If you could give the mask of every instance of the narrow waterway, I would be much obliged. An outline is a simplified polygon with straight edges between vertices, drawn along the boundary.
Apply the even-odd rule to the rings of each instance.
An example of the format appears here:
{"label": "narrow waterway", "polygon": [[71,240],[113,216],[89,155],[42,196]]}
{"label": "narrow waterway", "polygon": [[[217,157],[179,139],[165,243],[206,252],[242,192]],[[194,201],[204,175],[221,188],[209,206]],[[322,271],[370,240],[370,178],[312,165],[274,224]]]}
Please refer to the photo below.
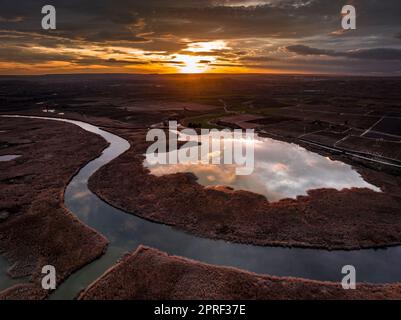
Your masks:
{"label": "narrow waterway", "polygon": [[21,156],[19,155],[4,155],[0,156],[0,162],[5,162],[13,160]]}
{"label": "narrow waterway", "polygon": [[7,272],[7,271],[10,266],[6,260],[0,254],[0,291],[1,291],[10,287],[16,284],[28,281],[27,279],[14,279],[9,276]]}

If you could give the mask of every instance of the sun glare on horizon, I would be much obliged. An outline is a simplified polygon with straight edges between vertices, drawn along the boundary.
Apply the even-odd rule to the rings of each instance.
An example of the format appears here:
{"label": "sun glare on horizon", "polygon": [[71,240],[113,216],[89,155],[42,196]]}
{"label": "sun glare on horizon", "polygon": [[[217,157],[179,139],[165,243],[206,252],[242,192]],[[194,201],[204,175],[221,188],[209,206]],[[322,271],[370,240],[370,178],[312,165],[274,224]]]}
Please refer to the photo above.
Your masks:
{"label": "sun glare on horizon", "polygon": [[204,57],[185,55],[176,55],[177,67],[179,72],[182,73],[201,73],[206,72],[209,68],[208,64],[214,60],[216,59],[214,58],[208,57]]}
{"label": "sun glare on horizon", "polygon": [[228,49],[226,42],[222,40],[215,40],[217,41],[203,42],[195,42],[188,44],[187,49],[183,51],[188,53],[180,54],[175,55],[174,61],[177,61],[177,68],[180,73],[203,73],[209,70],[210,68],[209,66],[217,60],[216,53],[221,50]]}

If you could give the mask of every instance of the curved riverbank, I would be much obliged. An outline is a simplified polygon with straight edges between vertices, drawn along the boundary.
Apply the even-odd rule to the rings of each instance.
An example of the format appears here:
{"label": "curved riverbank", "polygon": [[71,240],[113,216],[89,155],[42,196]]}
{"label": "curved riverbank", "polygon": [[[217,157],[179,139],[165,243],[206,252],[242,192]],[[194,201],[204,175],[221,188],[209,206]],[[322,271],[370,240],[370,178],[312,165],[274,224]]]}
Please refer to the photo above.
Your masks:
{"label": "curved riverbank", "polygon": [[148,169],[143,166],[144,154],[148,146],[145,138],[146,130],[133,132],[115,129],[116,133],[122,135],[131,142],[132,148],[122,156],[103,167],[90,178],[89,186],[100,198],[114,206],[152,221],[173,226],[199,236],[255,245],[328,249],[329,250],[351,250],[367,248],[378,248],[399,245],[401,241],[401,178],[365,168],[359,171],[367,181],[380,187],[384,192],[377,192],[364,188],[356,188],[339,190],[331,189],[318,189],[308,191],[308,196],[299,196],[295,199],[286,199],[276,202],[270,202],[260,195],[244,191],[236,191],[215,187],[205,187],[199,184],[194,174],[180,173],[161,176],[151,175]]}
{"label": "curved riverbank", "polygon": [[79,299],[86,300],[214,300],[309,300],[317,299],[322,300],[336,299],[349,300],[355,299],[362,300],[376,300],[401,299],[401,284],[383,285],[358,284],[356,290],[344,290],[340,283],[315,281],[291,278],[282,278],[265,275],[255,274],[234,268],[209,265],[181,257],[171,256],[154,249],[141,246],[132,254],[126,256],[112,268],[80,294]]}
{"label": "curved riverbank", "polygon": [[[3,214],[0,223],[0,251],[8,263],[7,273],[17,280],[11,280],[5,276],[1,278],[0,288],[8,290],[0,292],[0,299],[44,299],[49,293],[41,289],[42,267],[48,264],[56,267],[58,284],[74,272],[103,254],[107,244],[107,239],[82,223],[64,207],[64,189],[70,179],[85,163],[98,156],[107,145],[104,140],[70,124],[63,124],[37,119],[6,118],[0,117],[0,127],[10,129],[0,135],[1,144],[9,152],[22,155],[18,158],[7,162],[0,162],[0,210]],[[23,283],[7,288],[17,282]]]}

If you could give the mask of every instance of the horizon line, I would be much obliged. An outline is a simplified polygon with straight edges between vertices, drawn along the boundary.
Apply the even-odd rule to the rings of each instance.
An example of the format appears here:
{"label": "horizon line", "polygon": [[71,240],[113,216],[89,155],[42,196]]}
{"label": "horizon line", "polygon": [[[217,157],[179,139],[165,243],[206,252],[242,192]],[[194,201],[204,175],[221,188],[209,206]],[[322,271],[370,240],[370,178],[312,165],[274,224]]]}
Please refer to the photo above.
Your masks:
{"label": "horizon line", "polygon": [[0,74],[0,78],[15,77],[40,77],[63,76],[115,76],[119,75],[124,76],[183,76],[181,77],[190,76],[194,76],[198,77],[207,76],[302,76],[311,77],[316,76],[323,77],[380,77],[397,78],[401,77],[401,75],[387,74],[344,74],[322,73],[254,73],[107,73],[103,73],[89,72],[87,73],[54,73],[32,74]]}

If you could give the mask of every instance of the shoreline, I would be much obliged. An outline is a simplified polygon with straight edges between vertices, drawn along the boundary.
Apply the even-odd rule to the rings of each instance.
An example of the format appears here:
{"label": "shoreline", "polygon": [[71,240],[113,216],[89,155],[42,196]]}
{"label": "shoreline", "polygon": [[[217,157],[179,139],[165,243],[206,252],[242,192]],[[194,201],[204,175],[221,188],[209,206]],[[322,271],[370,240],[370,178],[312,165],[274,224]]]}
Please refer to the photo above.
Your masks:
{"label": "shoreline", "polygon": [[364,299],[368,300],[401,299],[401,284],[374,285],[358,282],[355,290],[344,290],[339,283],[318,281],[286,277],[279,277],[257,274],[231,267],[224,267],[207,264],[181,257],[173,256],[149,247],[139,246],[135,252],[125,255],[116,265],[109,269],[99,278],[80,293],[77,300],[186,300],[190,299],[199,300],[302,300],[308,299],[319,300],[354,300]]}
{"label": "shoreline", "polygon": [[[70,180],[84,164],[98,156],[107,145],[101,138],[69,124],[55,124],[45,120],[0,118],[0,125],[8,127],[13,123],[13,130],[0,138],[7,139],[18,133],[18,138],[13,138],[17,143],[6,150],[19,150],[23,157],[0,165],[8,170],[2,171],[1,183],[7,183],[2,189],[4,197],[0,204],[4,209],[15,205],[17,210],[0,224],[1,252],[10,264],[9,272],[12,277],[30,277],[29,282],[15,285],[0,292],[0,299],[44,299],[51,293],[41,289],[41,265],[50,264],[56,266],[58,283],[60,283],[73,273],[102,255],[105,251],[108,240],[94,230],[81,223],[78,218],[64,207],[64,191]],[[24,135],[30,136],[30,140],[23,144],[17,142]],[[20,182],[25,184],[21,190]],[[16,196],[11,193],[15,188]]]}
{"label": "shoreline", "polygon": [[[89,188],[105,202],[124,211],[155,222],[173,226],[195,235],[209,238],[256,245],[311,248],[318,248],[330,250],[350,250],[368,248],[382,248],[401,244],[401,215],[397,213],[401,207],[401,200],[397,193],[401,193],[401,179],[397,176],[395,180],[385,173],[352,164],[353,168],[368,182],[382,188],[382,194],[365,189],[345,189],[340,191],[332,189],[309,190],[308,196],[299,196],[295,199],[286,199],[270,203],[263,196],[249,192],[238,190],[229,193],[199,185],[195,176],[189,173],[180,173],[158,177],[152,176],[142,164],[144,152],[147,146],[144,136],[144,131],[131,132],[116,129],[113,131],[130,141],[131,149],[96,172],[89,180]],[[343,161],[340,157],[334,156],[330,159]],[[279,232],[279,223],[286,229]],[[250,209],[245,203],[254,203]],[[163,190],[162,186],[168,186],[167,190]],[[115,191],[117,187],[117,180],[119,193]],[[279,219],[281,223],[274,222]],[[342,241],[337,239],[345,237]],[[214,227],[220,225],[220,229]]]}

